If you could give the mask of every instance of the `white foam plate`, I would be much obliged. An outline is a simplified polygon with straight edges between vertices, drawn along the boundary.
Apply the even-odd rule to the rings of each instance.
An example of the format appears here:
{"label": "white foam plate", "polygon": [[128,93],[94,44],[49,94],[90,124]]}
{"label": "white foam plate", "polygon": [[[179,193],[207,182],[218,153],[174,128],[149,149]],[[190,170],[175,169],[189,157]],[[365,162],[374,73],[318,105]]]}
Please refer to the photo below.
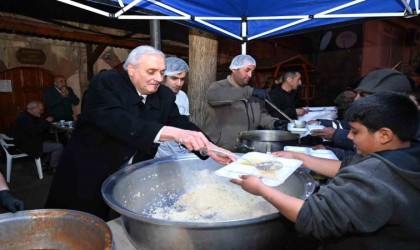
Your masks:
{"label": "white foam plate", "polygon": [[326,108],[323,107],[307,107],[308,111],[322,111]]}
{"label": "white foam plate", "polygon": [[312,130],[321,129],[325,128],[325,126],[321,125],[307,125],[308,130],[311,132]]}
{"label": "white foam plate", "polygon": [[328,111],[337,111],[337,107],[333,106],[327,106],[323,108],[325,109],[323,110]]}
{"label": "white foam plate", "polygon": [[338,159],[334,153],[330,150],[322,149],[312,150],[311,148],[311,152],[310,155],[315,157],[329,159],[338,160]]}
{"label": "white foam plate", "polygon": [[307,132],[307,127],[301,128],[295,128],[294,125],[296,124],[292,123],[288,123],[288,129],[291,133],[298,134],[303,134]]}
{"label": "white foam plate", "polygon": [[244,157],[248,154],[258,154],[267,155],[266,160],[262,161],[256,163],[273,160],[281,163],[283,167],[279,170],[275,171],[264,171],[256,169],[254,166],[243,164],[240,160],[227,165],[214,172],[219,176],[226,177],[232,179],[240,179],[239,175],[252,175],[260,177],[263,183],[269,186],[277,186],[282,184],[296,169],[302,165],[302,161],[298,160],[278,157],[274,157],[270,155],[256,152],[252,152],[244,155]]}
{"label": "white foam plate", "polygon": [[284,151],[296,152],[300,153],[304,153],[308,155],[310,154],[310,152],[311,148],[307,147],[291,146],[285,146],[284,149]]}
{"label": "white foam plate", "polygon": [[331,150],[321,149],[314,150],[308,147],[290,146],[285,146],[284,149],[284,151],[288,151],[295,152],[304,153],[315,157],[329,159],[338,160],[338,159],[334,153]]}

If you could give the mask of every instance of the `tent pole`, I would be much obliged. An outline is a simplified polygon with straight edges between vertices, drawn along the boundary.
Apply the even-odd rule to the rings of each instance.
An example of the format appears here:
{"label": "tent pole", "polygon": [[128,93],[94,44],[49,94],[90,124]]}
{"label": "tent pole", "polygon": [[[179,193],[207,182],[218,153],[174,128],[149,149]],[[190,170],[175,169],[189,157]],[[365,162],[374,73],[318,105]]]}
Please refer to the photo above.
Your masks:
{"label": "tent pole", "polygon": [[161,50],[161,46],[160,21],[158,20],[150,20],[150,27],[151,45],[155,48]]}
{"label": "tent pole", "polygon": [[241,46],[241,52],[244,56],[245,55],[247,54],[246,47],[247,28],[247,20],[246,18],[242,18],[241,27],[241,34],[244,41]]}

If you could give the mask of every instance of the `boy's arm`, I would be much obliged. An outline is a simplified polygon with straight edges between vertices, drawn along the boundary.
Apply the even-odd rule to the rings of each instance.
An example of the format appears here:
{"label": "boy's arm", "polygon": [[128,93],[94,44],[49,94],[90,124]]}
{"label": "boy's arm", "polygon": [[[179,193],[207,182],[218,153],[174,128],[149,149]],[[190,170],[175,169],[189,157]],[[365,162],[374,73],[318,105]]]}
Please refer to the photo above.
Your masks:
{"label": "boy's arm", "polygon": [[312,170],[327,177],[332,178],[337,174],[340,168],[341,162],[342,161],[326,159],[310,156],[303,153],[292,152],[282,151],[278,151],[278,152],[271,153],[275,156],[287,158],[300,160],[302,161],[304,166]]}
{"label": "boy's arm", "polygon": [[235,184],[239,185],[246,191],[252,194],[256,195],[261,196],[279,210],[279,212],[292,222],[295,222],[298,214],[304,204],[303,200],[290,196],[279,191],[262,183],[259,177],[252,176],[241,176],[241,180],[236,179],[232,179],[231,182]]}
{"label": "boy's arm", "polygon": [[303,200],[290,196],[272,188],[266,185],[262,185],[260,195],[275,207],[279,210],[279,212],[292,222],[295,222],[298,214],[302,207],[304,202]]}

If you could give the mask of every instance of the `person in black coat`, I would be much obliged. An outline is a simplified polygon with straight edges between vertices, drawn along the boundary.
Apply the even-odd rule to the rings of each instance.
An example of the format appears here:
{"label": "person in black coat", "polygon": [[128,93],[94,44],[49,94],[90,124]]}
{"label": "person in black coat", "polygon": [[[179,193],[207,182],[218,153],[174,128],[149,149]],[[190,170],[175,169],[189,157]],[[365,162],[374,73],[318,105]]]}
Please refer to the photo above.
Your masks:
{"label": "person in black coat", "polygon": [[[279,84],[276,84],[271,87],[270,96],[271,102],[277,107],[285,113],[292,119],[296,119],[300,116],[307,114],[309,112],[305,109],[301,108],[296,108],[295,99],[296,101],[296,91],[298,87],[302,85],[301,78],[301,73],[293,71],[289,71],[284,73]],[[274,117],[278,118],[282,120],[288,120],[271,106],[266,104],[266,108],[270,115]]]}
{"label": "person in black coat", "polygon": [[78,105],[80,100],[75,94],[71,87],[66,86],[66,80],[63,76],[59,75],[54,78],[54,86],[47,87],[44,91],[44,98],[46,105],[46,110],[48,115],[53,117],[55,121],[65,120],[66,121],[73,121],[73,105]]}
{"label": "person in black coat", "polygon": [[21,151],[35,158],[41,157],[43,153],[51,153],[50,158],[49,156],[50,162],[49,168],[54,170],[57,166],[63,150],[63,144],[45,140],[45,136],[49,130],[53,119],[50,115],[44,119],[41,117],[44,111],[44,106],[42,102],[34,100],[27,103],[27,109],[19,114],[14,125],[14,142],[16,147]]}
{"label": "person in black coat", "polygon": [[[101,185],[106,178],[125,165],[153,158],[161,141],[175,141],[181,144],[201,158],[205,158],[197,152],[202,148],[215,148],[223,150],[210,142],[197,126],[190,122],[185,116],[181,116],[175,102],[175,94],[167,87],[161,84],[165,67],[165,56],[161,51],[149,46],[140,46],[133,50],[129,55],[124,65],[125,72],[110,70],[97,75],[91,79],[88,92],[85,97],[84,109],[76,123],[76,127],[66,147],[54,178],[46,204],[46,208],[63,208],[84,211],[98,216],[105,220],[108,219],[109,208],[102,199],[101,192]],[[210,157],[222,164],[226,164],[235,159],[225,157],[209,152]]]}

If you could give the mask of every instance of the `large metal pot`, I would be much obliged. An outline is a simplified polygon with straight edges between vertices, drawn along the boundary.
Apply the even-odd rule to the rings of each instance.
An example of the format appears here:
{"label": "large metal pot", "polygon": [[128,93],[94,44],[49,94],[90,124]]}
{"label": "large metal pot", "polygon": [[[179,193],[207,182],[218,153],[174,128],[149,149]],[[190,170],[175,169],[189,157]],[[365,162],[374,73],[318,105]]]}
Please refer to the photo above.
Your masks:
{"label": "large metal pot", "polygon": [[[172,197],[175,193],[178,197],[202,183],[193,177],[196,173],[207,169],[219,181],[237,188],[234,184],[229,183],[228,179],[215,175],[214,171],[223,166],[210,159],[204,161],[191,154],[187,156],[155,159],[132,165],[117,172],[108,178],[102,186],[102,192],[104,199],[108,205],[122,215],[122,220],[127,236],[138,249],[271,249],[277,249],[284,244],[293,232],[293,224],[289,222],[274,209],[273,213],[258,217],[233,220],[211,222],[195,221],[177,221],[154,218],[144,212],[149,210],[151,205],[160,202],[164,206],[174,202]],[[276,188],[295,197],[306,199],[314,190],[315,184],[311,176],[303,172],[297,171],[281,185]],[[268,202],[266,206],[272,206]]]}
{"label": "large metal pot", "polygon": [[299,140],[300,136],[297,134],[293,134],[289,131],[269,130],[253,130],[249,131],[243,131],[238,135],[236,147],[238,152],[242,152],[243,153],[252,151],[261,152],[273,152],[283,150],[284,146],[295,146],[299,144]]}
{"label": "large metal pot", "polygon": [[12,213],[0,214],[0,249],[6,249],[10,250],[19,249],[58,249],[67,250],[80,249],[103,250],[112,248],[112,237],[111,230],[105,222],[96,216],[86,213],[78,211],[59,209],[42,209],[38,210],[29,210]]}

